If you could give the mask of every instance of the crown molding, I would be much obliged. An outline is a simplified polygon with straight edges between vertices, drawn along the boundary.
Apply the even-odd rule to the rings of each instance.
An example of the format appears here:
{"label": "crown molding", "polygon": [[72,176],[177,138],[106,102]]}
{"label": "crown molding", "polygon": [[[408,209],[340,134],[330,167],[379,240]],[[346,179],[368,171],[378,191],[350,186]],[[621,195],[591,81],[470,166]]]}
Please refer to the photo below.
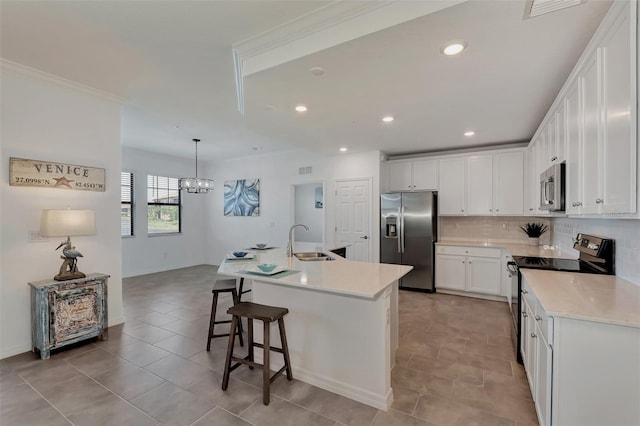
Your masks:
{"label": "crown molding", "polygon": [[441,10],[465,2],[469,0],[414,1],[392,0],[356,2],[338,0],[244,41],[232,45],[235,66],[238,106],[239,112],[244,113],[244,97],[243,78],[249,75],[346,42]]}
{"label": "crown molding", "polygon": [[31,67],[1,58],[0,59],[0,68],[16,72],[50,82],[89,94],[107,101],[119,104],[125,104],[129,103],[129,100],[123,97],[69,80]]}

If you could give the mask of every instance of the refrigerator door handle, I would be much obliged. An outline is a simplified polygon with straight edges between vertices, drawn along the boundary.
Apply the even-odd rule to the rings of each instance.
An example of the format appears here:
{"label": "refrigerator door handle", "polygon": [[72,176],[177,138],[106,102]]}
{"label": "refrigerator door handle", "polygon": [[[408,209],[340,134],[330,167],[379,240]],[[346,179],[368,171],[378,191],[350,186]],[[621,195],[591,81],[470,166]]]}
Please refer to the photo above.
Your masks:
{"label": "refrigerator door handle", "polygon": [[397,241],[398,247],[398,253],[402,253],[402,248],[401,243],[403,231],[403,225],[401,217],[401,209],[402,208],[398,207],[398,219],[400,220],[399,225]]}
{"label": "refrigerator door handle", "polygon": [[402,207],[401,208],[401,231],[400,235],[401,237],[401,253],[405,253],[405,231],[404,214],[404,210],[405,210],[404,206]]}

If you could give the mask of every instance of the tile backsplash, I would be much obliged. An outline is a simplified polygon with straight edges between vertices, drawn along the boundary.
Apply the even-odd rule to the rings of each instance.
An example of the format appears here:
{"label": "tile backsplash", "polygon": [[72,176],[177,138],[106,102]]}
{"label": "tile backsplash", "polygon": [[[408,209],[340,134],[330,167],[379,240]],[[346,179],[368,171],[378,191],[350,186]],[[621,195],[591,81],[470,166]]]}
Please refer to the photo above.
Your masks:
{"label": "tile backsplash", "polygon": [[615,259],[616,265],[616,275],[640,286],[640,220],[630,219],[591,219],[569,218],[513,217],[457,217],[441,216],[439,224],[439,240],[460,241],[470,240],[488,242],[526,243],[528,238],[519,227],[530,222],[546,224],[550,229],[540,239],[540,244],[548,244],[556,246],[574,257],[578,257],[578,251],[573,249],[573,240],[579,232],[615,239],[616,243]]}
{"label": "tile backsplash", "polygon": [[585,233],[615,239],[616,245],[615,255],[616,269],[616,275],[632,282],[640,286],[640,220],[628,219],[593,219],[553,218],[552,223],[552,232],[553,244],[570,253],[579,254],[573,248],[573,238],[579,233]]}
{"label": "tile backsplash", "polygon": [[439,238],[443,240],[456,240],[460,241],[469,240],[489,242],[527,243],[528,236],[519,228],[527,223],[542,223],[550,228],[544,233],[540,239],[540,244],[550,244],[552,240],[552,231],[549,218],[529,217],[457,217],[452,217],[442,216],[440,219]]}

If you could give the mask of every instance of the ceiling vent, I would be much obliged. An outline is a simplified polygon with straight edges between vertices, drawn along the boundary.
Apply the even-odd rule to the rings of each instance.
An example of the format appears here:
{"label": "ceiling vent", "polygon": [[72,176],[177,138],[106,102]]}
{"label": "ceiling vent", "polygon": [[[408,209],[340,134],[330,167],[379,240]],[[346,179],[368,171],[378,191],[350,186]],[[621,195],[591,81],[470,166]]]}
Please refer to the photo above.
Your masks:
{"label": "ceiling vent", "polygon": [[534,18],[535,17],[567,8],[586,3],[586,0],[526,0],[525,7],[524,19]]}

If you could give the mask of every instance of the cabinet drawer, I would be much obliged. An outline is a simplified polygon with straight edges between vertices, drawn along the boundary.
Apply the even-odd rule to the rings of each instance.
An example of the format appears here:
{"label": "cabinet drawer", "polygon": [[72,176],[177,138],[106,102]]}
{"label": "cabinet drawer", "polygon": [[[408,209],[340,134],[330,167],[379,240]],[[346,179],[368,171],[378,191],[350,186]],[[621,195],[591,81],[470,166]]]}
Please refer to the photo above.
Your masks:
{"label": "cabinet drawer", "polygon": [[553,325],[553,319],[547,315],[539,301],[535,299],[536,304],[535,309],[535,320],[539,327],[541,333],[543,334],[544,338],[549,345],[552,345],[553,335],[552,329]]}
{"label": "cabinet drawer", "polygon": [[527,279],[523,279],[522,282],[522,296],[527,302],[531,308],[534,314],[535,314],[536,307],[538,303],[534,293],[533,293],[531,288],[529,284],[526,280]]}
{"label": "cabinet drawer", "polygon": [[464,246],[450,246],[438,245],[436,248],[436,254],[443,254],[455,255],[468,256],[481,257],[500,258],[501,256],[501,249],[497,248],[468,247]]}

